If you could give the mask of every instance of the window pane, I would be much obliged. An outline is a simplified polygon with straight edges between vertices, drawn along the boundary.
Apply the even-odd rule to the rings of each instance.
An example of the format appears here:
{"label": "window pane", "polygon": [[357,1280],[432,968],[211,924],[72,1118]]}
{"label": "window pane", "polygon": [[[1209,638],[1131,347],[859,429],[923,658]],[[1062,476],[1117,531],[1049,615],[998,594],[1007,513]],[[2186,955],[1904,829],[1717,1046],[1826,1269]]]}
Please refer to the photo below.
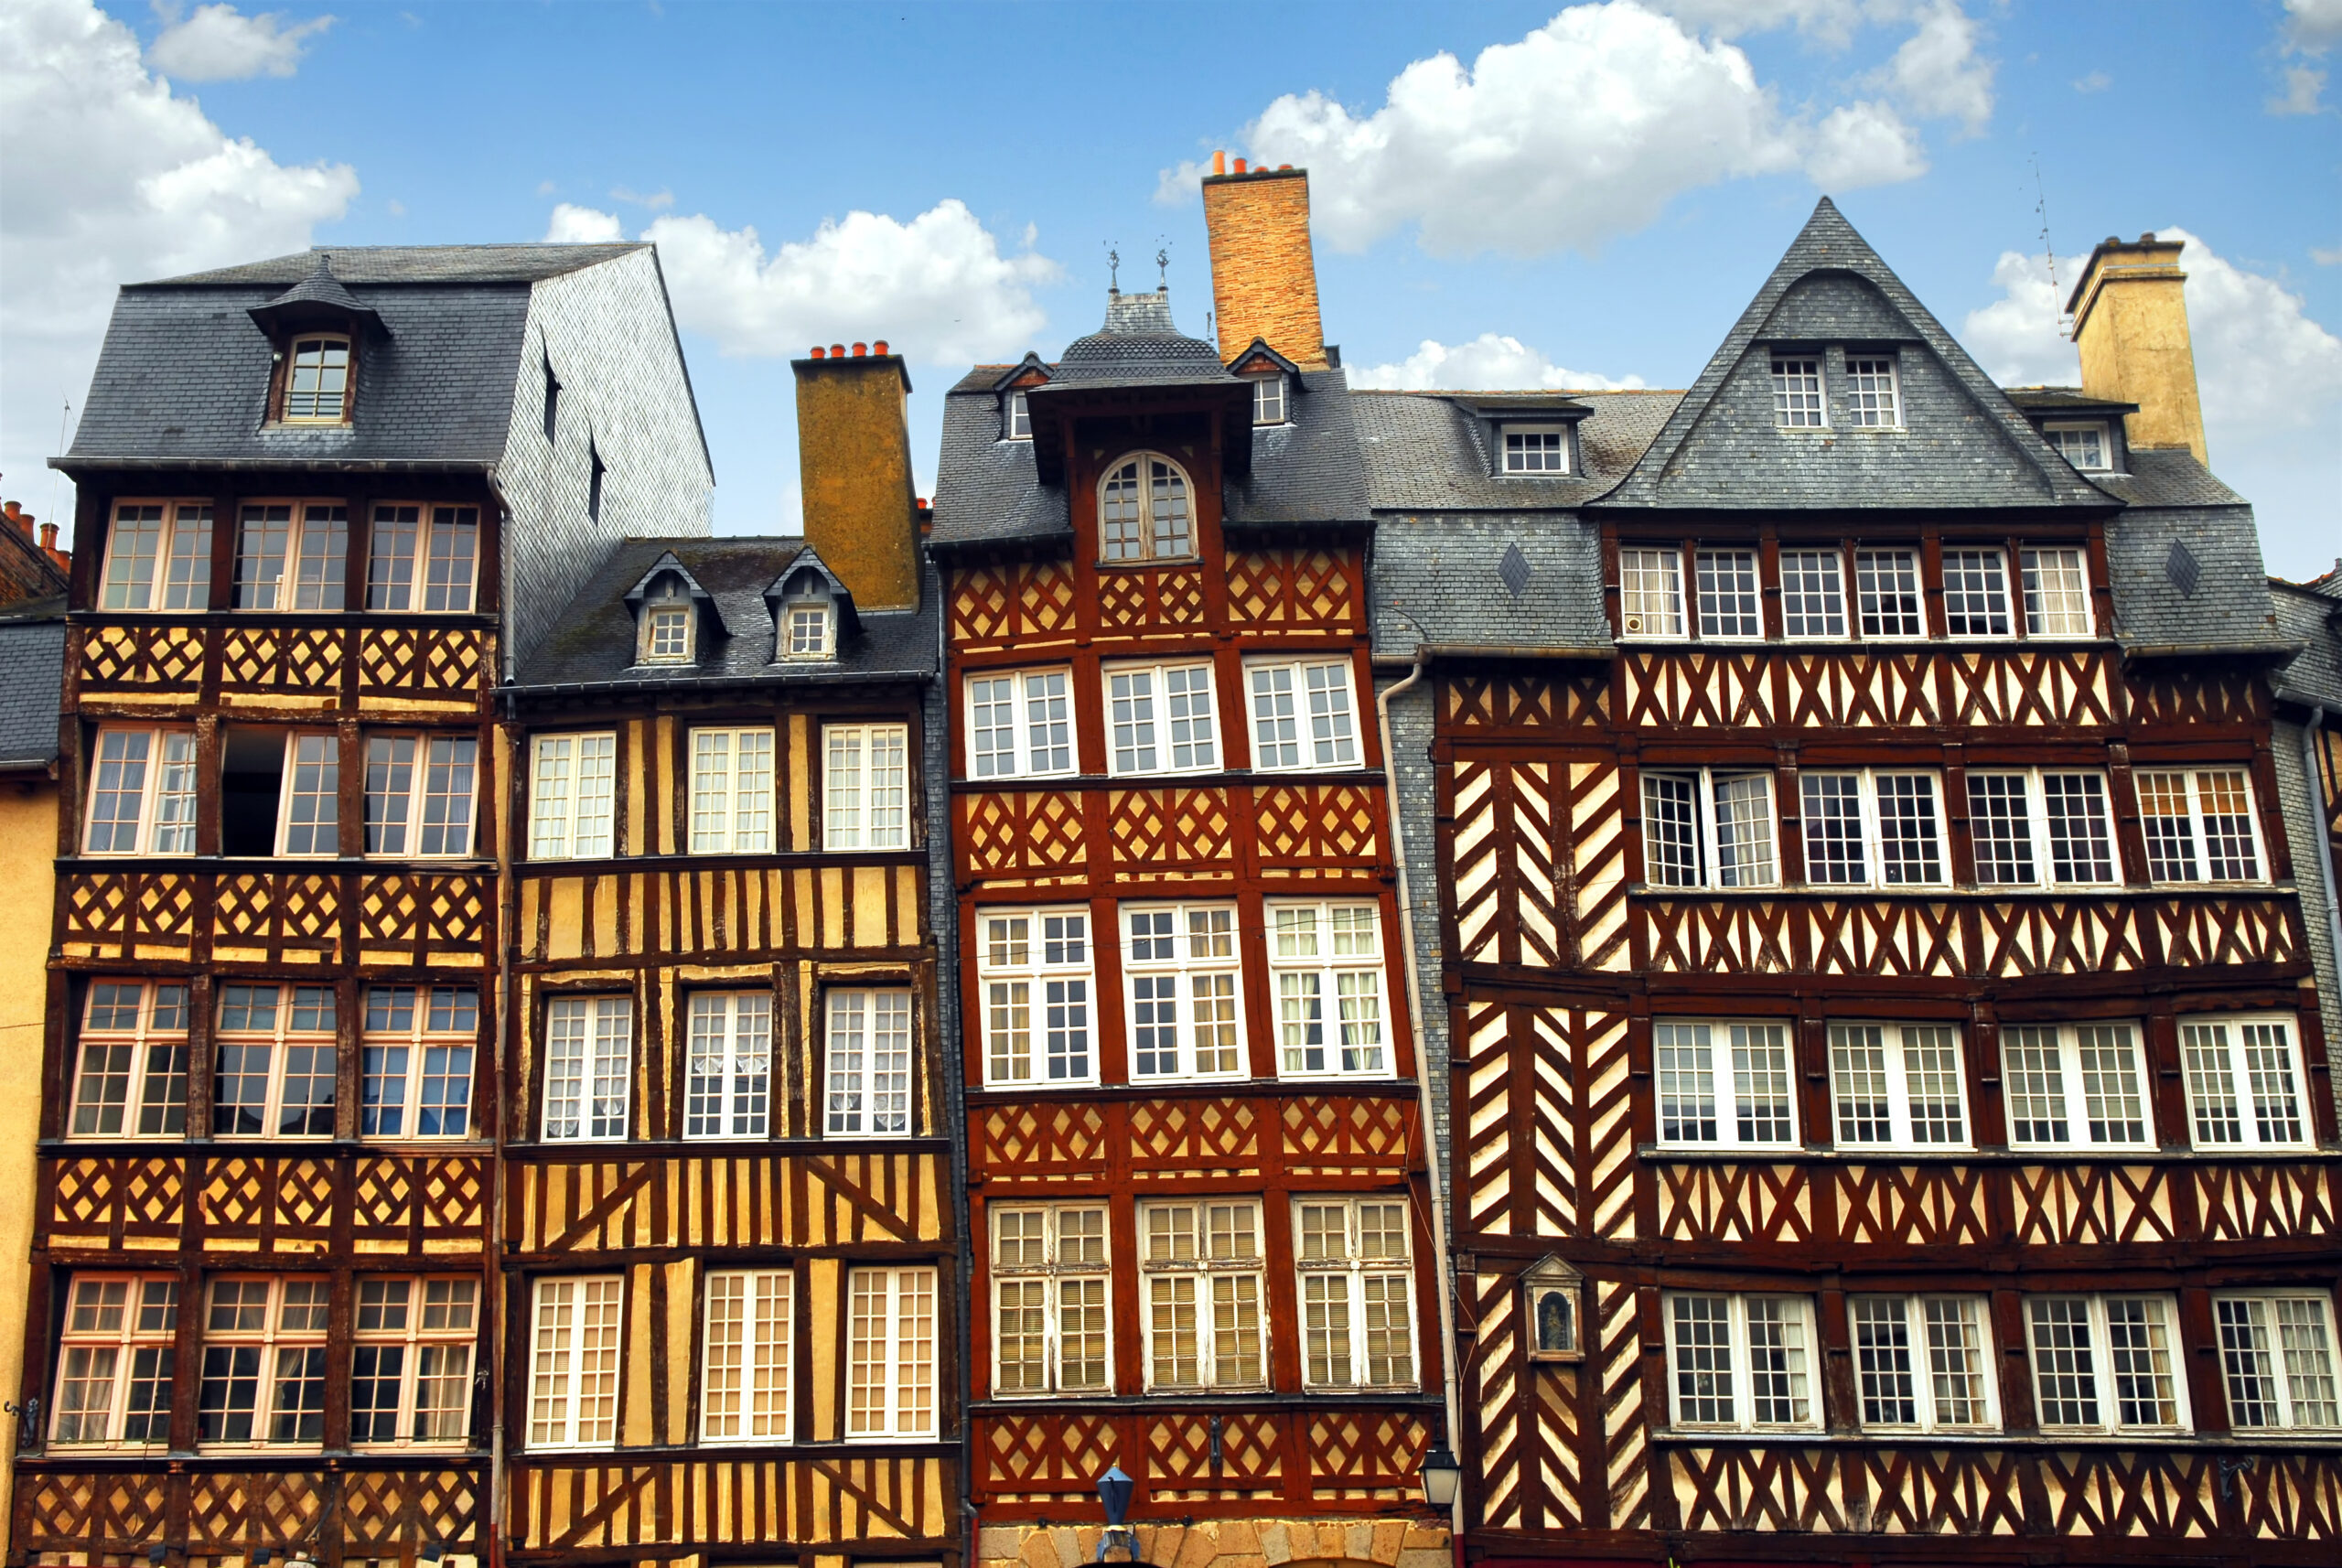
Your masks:
{"label": "window pane", "polygon": [[1063,772],[1073,768],[1070,735],[1069,676],[1061,671],[1024,676],[1028,766],[1035,771]]}
{"label": "window pane", "polygon": [[1150,478],[1150,513],[1153,524],[1153,553],[1159,558],[1178,558],[1191,553],[1187,478],[1168,463],[1152,459],[1148,464]]}
{"label": "window pane", "polygon": [[1823,400],[1821,366],[1819,358],[1775,358],[1772,362],[1776,424],[1784,428],[1818,428],[1826,425]]}
{"label": "window pane", "polygon": [[1699,781],[1696,777],[1646,773],[1643,777],[1645,878],[1654,886],[1692,887],[1701,886],[1697,804]]}
{"label": "window pane", "polygon": [[2030,885],[2036,879],[2025,778],[2021,775],[1971,774],[1968,779],[1970,814],[1978,882],[1990,885]]}
{"label": "window pane", "polygon": [[2327,1312],[2318,1298],[2279,1298],[2273,1304],[2278,1326],[2279,1346],[2283,1363],[2292,1424],[2303,1427],[2332,1427],[2342,1423],[2342,1406],[2337,1406],[2337,1381]]}
{"label": "window pane", "polygon": [[2187,797],[2186,776],[2182,773],[2137,773],[2136,785],[2152,880],[2165,882],[2184,882],[2198,880],[2193,821]]}
{"label": "window pane", "polygon": [[1918,1412],[1907,1303],[1901,1299],[1855,1299],[1852,1315],[1862,1422],[1865,1426],[1918,1424]]}
{"label": "window pane", "polygon": [[2053,879],[2059,883],[2105,883],[2114,880],[2112,843],[2103,780],[2094,774],[2046,774],[2042,783]]}
{"label": "window pane", "polygon": [[2122,1425],[2175,1425],[2178,1420],[2172,1363],[2167,1306],[2160,1297],[2112,1298],[2106,1303],[2110,1355],[2119,1420]]}
{"label": "window pane", "polygon": [[[211,564],[212,513],[210,507],[184,505],[174,508],[169,555],[161,607],[166,609],[203,610],[209,607]],[[109,575],[106,608],[145,607],[113,605],[113,579]]]}
{"label": "window pane", "polygon": [[285,582],[286,558],[291,540],[292,509],[289,505],[249,506],[242,510],[233,583],[233,608],[248,610],[273,610],[290,607]]}
{"label": "window pane", "polygon": [[1896,427],[1901,424],[1896,381],[1896,362],[1891,358],[1859,358],[1849,356],[1847,362],[1846,406],[1851,424],[1864,427]]}
{"label": "window pane", "polygon": [[1918,1144],[1957,1145],[1966,1143],[1961,1092],[1962,1066],[1956,1030],[1946,1026],[1905,1026],[1901,1032],[1911,1141]]}
{"label": "window pane", "polygon": [[1880,840],[1880,860],[1884,881],[1890,886],[1939,883],[1942,879],[1935,780],[1928,775],[1878,775],[1875,781]]}
{"label": "window pane", "polygon": [[1832,1079],[1836,1100],[1837,1140],[1841,1144],[1885,1144],[1894,1140],[1888,1086],[1885,1031],[1877,1026],[1832,1025],[1830,1031]]}
{"label": "window pane", "polygon": [[414,570],[422,532],[422,508],[415,506],[376,506],[370,534],[367,608],[371,610],[407,611],[414,607]]}
{"label": "window pane", "polygon": [[344,584],[348,549],[348,511],[342,505],[304,507],[291,607],[299,610],[341,610],[344,607]]}
{"label": "window pane", "polygon": [[[2088,637],[2093,632],[2088,581],[2083,553],[2079,549],[2036,549],[2023,551],[2020,556],[2027,634],[2036,637]],[[2102,458],[2078,466],[2103,467]]]}
{"label": "window pane", "polygon": [[1670,1299],[1672,1332],[1675,1420],[1680,1423],[1722,1425],[1735,1422],[1729,1299],[1722,1296],[1677,1295]]}
{"label": "window pane", "polygon": [[478,515],[476,507],[435,507],[426,564],[423,609],[429,611],[465,612],[471,608]]}
{"label": "window pane", "polygon": [[1980,1303],[1972,1299],[1927,1299],[1923,1304],[1934,1420],[1937,1425],[1984,1425],[1991,1420]]}
{"label": "window pane", "polygon": [[[159,505],[118,507],[109,536],[106,580],[101,596],[102,609],[145,610],[152,607],[155,568],[160,553],[164,525],[164,508]],[[192,604],[183,607],[202,607]]]}
{"label": "window pane", "polygon": [[2088,1127],[2092,1143],[2140,1143],[2145,1139],[2145,1119],[2140,1071],[2131,1031],[2124,1026],[2085,1026],[2077,1029],[2079,1063],[2080,1067]]}
{"label": "window pane", "polygon": [[1731,1025],[1737,1136],[1741,1143],[1784,1143],[1790,1137],[1789,1069],[1784,1030],[1778,1026]]}
{"label": "window pane", "polygon": [[138,833],[154,734],[147,731],[108,730],[100,733],[86,843],[90,854],[134,854],[139,849]]}
{"label": "window pane", "polygon": [[1663,1142],[1716,1142],[1718,1134],[1710,1026],[1703,1024],[1656,1024],[1652,1026],[1659,1082],[1660,1136]]}
{"label": "window pane", "polygon": [[2084,1298],[2036,1298],[2027,1302],[2032,1335],[2032,1354],[2041,1423],[2047,1426],[2094,1426],[2100,1423],[2096,1370],[2089,1319],[2089,1304]]}
{"label": "window pane", "polygon": [[2017,1144],[2062,1144],[2069,1141],[2064,1072],[2055,1028],[2006,1026],[2003,1030],[2003,1071],[2011,1139]]}
{"label": "window pane", "polygon": [[2241,771],[2208,770],[2195,774],[2201,822],[2206,876],[2212,880],[2254,880],[2260,875],[2251,819],[2250,798]]}
{"label": "window pane", "polygon": [[1680,553],[1672,550],[1623,549],[1619,550],[1622,631],[1630,636],[1681,637],[1683,628]]}
{"label": "window pane", "polygon": [[1142,520],[1140,462],[1134,459],[1117,467],[1101,485],[1100,505],[1101,553],[1106,560],[1136,560],[1144,553],[1144,525]]}
{"label": "window pane", "polygon": [[1774,886],[1776,880],[1770,780],[1762,775],[1717,778],[1714,782],[1718,886],[1735,888]]}
{"label": "window pane", "polygon": [[1820,774],[1808,772],[1800,776],[1807,882],[1826,885],[1857,885],[1869,881],[1864,854],[1859,777],[1850,774]]}

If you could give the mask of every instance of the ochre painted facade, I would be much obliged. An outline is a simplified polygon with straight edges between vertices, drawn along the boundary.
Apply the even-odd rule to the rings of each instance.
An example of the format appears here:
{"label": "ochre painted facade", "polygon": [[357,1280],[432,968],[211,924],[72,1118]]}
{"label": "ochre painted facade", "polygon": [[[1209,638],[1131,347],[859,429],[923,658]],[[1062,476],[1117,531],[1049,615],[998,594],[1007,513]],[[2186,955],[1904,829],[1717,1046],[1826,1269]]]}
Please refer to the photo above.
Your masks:
{"label": "ochre painted facade", "polygon": [[2066,307],[2074,318],[2074,337],[2080,358],[2084,395],[2139,405],[2124,421],[2129,443],[2134,449],[2186,448],[2201,465],[2208,461],[2184,291],[2185,273],[2179,265],[2182,244],[2145,236],[2131,243],[2110,239],[2095,248]]}
{"label": "ochre painted facade", "polygon": [[[47,968],[41,961],[48,947],[57,828],[58,792],[46,772],[0,778],[0,1390],[21,1385],[26,1308],[29,1296],[29,1258],[38,1195],[36,1149],[41,1104],[41,1058],[48,1002]],[[13,1477],[19,1423],[13,1418],[0,1423],[0,1496],[5,1495]]]}

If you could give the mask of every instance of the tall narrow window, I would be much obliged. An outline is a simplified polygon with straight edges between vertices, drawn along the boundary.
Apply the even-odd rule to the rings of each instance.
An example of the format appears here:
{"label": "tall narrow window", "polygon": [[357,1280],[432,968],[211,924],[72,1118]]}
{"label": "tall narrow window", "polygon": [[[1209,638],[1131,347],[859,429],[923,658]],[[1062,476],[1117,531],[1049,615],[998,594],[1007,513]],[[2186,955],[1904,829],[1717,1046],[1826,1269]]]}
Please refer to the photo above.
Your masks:
{"label": "tall narrow window", "polygon": [[536,736],[532,799],[532,857],[537,859],[603,858],[614,854],[614,799],[616,736],[612,734]]}
{"label": "tall narrow window", "polygon": [[2329,1430],[2342,1425],[2342,1400],[2338,1400],[2332,1298],[2323,1292],[2269,1292],[2217,1296],[2214,1303],[2230,1424],[2234,1429]]}
{"label": "tall narrow window", "polygon": [[557,439],[558,419],[558,403],[562,387],[553,371],[548,356],[543,362],[542,427],[545,440],[551,444]]}
{"label": "tall narrow window", "polygon": [[1125,906],[1120,913],[1127,932],[1123,968],[1128,991],[1132,1078],[1151,1079],[1238,1076],[1245,1068],[1240,1026],[1241,982],[1235,934],[1235,908],[1225,904],[1163,907]]}
{"label": "tall narrow window", "polygon": [[285,736],[278,835],[278,853],[294,856],[323,856],[339,854],[338,814],[338,744],[335,735],[295,733]]}
{"label": "tall narrow window", "polygon": [[2206,768],[2187,771],[2140,771],[2135,778],[2151,878],[2156,882],[2258,881],[2261,875],[2251,791],[2243,769]]}
{"label": "tall narrow window", "polygon": [[2026,634],[2030,637],[2088,637],[2093,634],[2090,584],[2083,550],[2068,548],[2024,550],[2020,554]]}
{"label": "tall narrow window", "polygon": [[2176,1375],[2176,1318],[2169,1297],[2152,1295],[2030,1296],[2025,1302],[2037,1414],[2042,1428],[2111,1431],[2186,1429],[2184,1381]]}
{"label": "tall narrow window", "polygon": [[2012,627],[2004,554],[1999,550],[1946,549],[1942,554],[1946,633],[1951,637],[1998,638],[2009,636]]}
{"label": "tall narrow window", "polygon": [[1820,1406],[1815,1395],[1811,1304],[1804,1297],[1679,1294],[1663,1298],[1673,1425],[1725,1429],[1809,1428],[1818,1424]]}
{"label": "tall narrow window", "polygon": [[1142,1205],[1138,1219],[1148,1390],[1243,1390],[1266,1388],[1260,1208],[1252,1198]]}
{"label": "tall narrow window", "polygon": [[146,610],[156,607],[156,571],[162,553],[167,508],[159,504],[118,504],[108,534],[106,564],[99,607],[111,610]]}
{"label": "tall narrow window", "polygon": [[436,736],[374,736],[367,743],[366,797],[366,842],[368,854],[393,857],[459,857],[470,854],[478,745],[476,737]]}
{"label": "tall narrow window", "polygon": [[1075,768],[1070,712],[1070,673],[1062,670],[970,676],[968,682],[968,757],[973,777],[980,779],[1029,777],[1072,772]]}
{"label": "tall narrow window", "polygon": [[773,730],[769,728],[702,728],[692,730],[691,848],[693,854],[765,854],[773,850]]}
{"label": "tall narrow window", "polygon": [[1220,766],[1216,738],[1212,668],[1209,663],[1162,667],[1110,667],[1106,672],[1110,766],[1113,774],[1209,771]]}
{"label": "tall narrow window", "polygon": [[2137,1039],[2133,1027],[2123,1024],[2089,1024],[2073,1026],[2009,1025],[2002,1026],[2003,1077],[2011,1144],[2020,1146],[2140,1146],[2148,1143],[2153,1131]]}
{"label": "tall narrow window", "polygon": [[384,504],[373,508],[368,574],[367,609],[389,611],[467,612],[473,609],[478,547],[478,508],[469,506]]}
{"label": "tall narrow window", "polygon": [[205,503],[118,503],[110,532],[98,607],[109,610],[203,610],[209,607],[211,563],[212,508]]}
{"label": "tall narrow window", "polygon": [[823,825],[824,847],[830,850],[902,849],[908,844],[908,726],[898,724],[824,725],[827,752]]}
{"label": "tall narrow window", "polygon": [[1359,760],[1352,703],[1353,671],[1346,661],[1308,661],[1254,664],[1246,669],[1252,699],[1253,767],[1262,770],[1320,770],[1358,766]]}
{"label": "tall narrow window", "polygon": [[1928,635],[1920,595],[1918,552],[1905,549],[1873,549],[1855,552],[1855,575],[1859,630],[1864,639],[1915,639]]}
{"label": "tall narrow window", "polygon": [[631,1071],[631,1002],[628,997],[559,997],[547,1004],[543,1137],[550,1141],[607,1141],[628,1137]]}
{"label": "tall narrow window", "polygon": [[765,1136],[768,1131],[770,1086],[771,1036],[771,995],[768,993],[693,993],[690,999],[689,1066],[683,1136],[712,1139]]}
{"label": "tall narrow window", "polygon": [[328,1376],[328,1333],[330,1285],[325,1278],[223,1278],[211,1280],[205,1309],[202,1365],[198,1399],[198,1441],[201,1444],[317,1444],[322,1442]]}
{"label": "tall narrow window", "polygon": [[1846,615],[1842,553],[1836,550],[1783,550],[1779,558],[1784,636],[1793,639],[1836,639],[1846,636]]}
{"label": "tall narrow window", "polygon": [[107,727],[98,733],[83,846],[90,854],[193,854],[197,817],[196,735],[189,729],[125,729]]}
{"label": "tall narrow window", "polygon": [[176,1379],[175,1338],[177,1321],[178,1281],[170,1277],[96,1274],[77,1276],[72,1282],[59,1339],[51,1442],[61,1444],[162,1445],[167,1444]]}
{"label": "tall narrow window", "polygon": [[1413,1331],[1413,1282],[1407,1203],[1402,1198],[1362,1197],[1297,1200],[1294,1219],[1304,1387],[1313,1391],[1346,1388],[1406,1388],[1416,1384]]}
{"label": "tall narrow window", "polygon": [[1771,364],[1776,424],[1782,428],[1821,428],[1827,424],[1824,399],[1822,365],[1819,356],[1774,356]]}
{"label": "tall narrow window", "polygon": [[188,986],[179,983],[96,980],[91,983],[80,1042],[69,1137],[184,1137],[188,1064]]}
{"label": "tall narrow window", "polygon": [[1680,638],[1684,634],[1684,621],[1681,553],[1673,549],[1620,548],[1619,557],[1621,634],[1629,637]]}
{"label": "tall narrow window", "polygon": [[607,466],[599,456],[597,446],[589,440],[589,463],[587,501],[588,519],[598,523],[602,514]]}
{"label": "tall narrow window", "polygon": [[826,993],[827,1133],[838,1135],[908,1136],[911,1132],[912,1001],[909,990],[833,988]]}
{"label": "tall narrow window", "polygon": [[1253,380],[1253,424],[1258,425],[1273,425],[1284,423],[1287,416],[1287,399],[1284,377],[1280,374],[1258,377]]}
{"label": "tall narrow window", "polygon": [[1095,1069],[1091,1046],[1090,977],[1087,912],[1076,909],[983,910],[979,916],[978,977],[983,998],[983,1020],[986,1084],[993,1087],[1030,1082],[1070,1083],[1092,1081]]}
{"label": "tall narrow window", "polygon": [[1108,562],[1182,559],[1195,554],[1189,482],[1185,472],[1164,457],[1144,454],[1116,466],[1100,485],[1099,507],[1101,555]]}
{"label": "tall narrow window", "polygon": [[285,385],[283,417],[285,423],[342,423],[345,419],[349,390],[350,344],[346,338],[297,338],[294,341]]}
{"label": "tall narrow window", "polygon": [[620,1276],[546,1278],[536,1281],[532,1329],[528,1444],[533,1449],[609,1447],[616,1440],[624,1286]]}
{"label": "tall narrow window", "polygon": [[215,1049],[212,1131],[216,1137],[329,1137],[334,1133],[338,1058],[336,994],[331,986],[232,983],[221,987]]}
{"label": "tall narrow window", "polygon": [[1896,360],[1891,357],[1859,357],[1848,356],[1845,403],[1849,424],[1854,427],[1896,428],[1903,424]]}
{"label": "tall narrow window", "polygon": [[461,1444],[469,1433],[478,1287],[476,1278],[361,1278],[357,1283],[351,1353],[350,1440],[353,1446],[372,1447]]}
{"label": "tall narrow window", "polygon": [[2300,1093],[2301,1076],[2290,1026],[2281,1018],[2213,1018],[2182,1019],[2180,1038],[2195,1146],[2202,1149],[2228,1146],[2305,1147],[2309,1141],[2309,1124]]}
{"label": "tall narrow window", "polygon": [[1913,1429],[1924,1431],[1988,1430],[1998,1424],[1985,1301],[1974,1296],[1855,1296],[1848,1303],[1862,1425],[1866,1429]]}
{"label": "tall narrow window", "polygon": [[854,1269],[848,1275],[849,1302],[846,1439],[930,1437],[936,1433],[936,1380],[937,1271],[930,1267]]}
{"label": "tall narrow window", "polygon": [[711,1272],[706,1280],[703,1348],[702,1440],[710,1443],[788,1443],[790,1434],[793,1277],[788,1270]]}
{"label": "tall narrow window", "polygon": [[1773,886],[1778,881],[1770,776],[1763,774],[1675,773],[1642,773],[1644,876],[1654,886],[1742,888]]}
{"label": "tall narrow window", "polygon": [[1032,424],[1027,394],[1023,391],[1014,391],[1009,394],[1006,422],[1006,438],[1012,440],[1030,440],[1032,434]]}
{"label": "tall narrow window", "polygon": [[1285,1077],[1339,1076],[1380,1077],[1391,1071],[1385,1047],[1382,961],[1376,907],[1371,904],[1272,903],[1266,911],[1271,932],[1270,961],[1277,1007],[1280,1076]]}
{"label": "tall narrow window", "polygon": [[232,600],[233,608],[247,610],[272,610],[291,607],[284,576],[293,532],[294,508],[288,504],[243,507],[238,533]]}
{"label": "tall narrow window", "polygon": [[1106,1210],[1097,1206],[996,1208],[993,1211],[994,1393],[1000,1395],[1108,1392],[1112,1386],[1109,1304],[1109,1263]]}
{"label": "tall narrow window", "polygon": [[1789,1029],[1776,1023],[1660,1022],[1652,1026],[1658,1084],[1660,1143],[1680,1146],[1787,1146],[1796,1138]]}
{"label": "tall narrow window", "polygon": [[1699,633],[1703,639],[1751,639],[1763,637],[1756,553],[1748,550],[1703,550],[1695,555]]}
{"label": "tall narrow window", "polygon": [[361,1136],[386,1138],[461,1138],[473,1133],[469,1112],[478,1028],[478,991],[471,985],[371,985],[367,988],[362,1060]]}
{"label": "tall narrow window", "polygon": [[1958,1030],[1944,1025],[1832,1024],[1829,1033],[1837,1144],[1849,1150],[1872,1147],[1932,1150],[1968,1147],[1971,1142],[1964,1105],[1964,1073]]}

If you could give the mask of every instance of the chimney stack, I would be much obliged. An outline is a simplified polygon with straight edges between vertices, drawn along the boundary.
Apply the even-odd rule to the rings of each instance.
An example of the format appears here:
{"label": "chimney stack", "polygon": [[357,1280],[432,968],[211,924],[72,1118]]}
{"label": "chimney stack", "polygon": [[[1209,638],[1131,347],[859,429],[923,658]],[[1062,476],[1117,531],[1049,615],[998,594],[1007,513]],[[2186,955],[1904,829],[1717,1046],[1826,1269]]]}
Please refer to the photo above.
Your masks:
{"label": "chimney stack", "polygon": [[911,387],[903,358],[882,351],[874,354],[858,343],[851,358],[840,344],[794,362],[804,533],[808,542],[844,584],[860,611],[916,608],[919,596],[918,528],[906,401]]}
{"label": "chimney stack", "polygon": [[[1305,371],[1327,369],[1309,226],[1309,202],[1306,170],[1260,167],[1246,173],[1246,159],[1237,159],[1233,174],[1216,173],[1202,179],[1219,350],[1224,362],[1234,359],[1257,337]],[[1222,154],[1214,154],[1215,171],[1222,166]]]}
{"label": "chimney stack", "polygon": [[2068,303],[2082,369],[2082,391],[2087,396],[2138,404],[2138,412],[2125,417],[2128,444],[2134,449],[2186,449],[2208,467],[2195,366],[2178,258],[2183,245],[2147,234],[2130,243],[2111,237],[2095,247]]}

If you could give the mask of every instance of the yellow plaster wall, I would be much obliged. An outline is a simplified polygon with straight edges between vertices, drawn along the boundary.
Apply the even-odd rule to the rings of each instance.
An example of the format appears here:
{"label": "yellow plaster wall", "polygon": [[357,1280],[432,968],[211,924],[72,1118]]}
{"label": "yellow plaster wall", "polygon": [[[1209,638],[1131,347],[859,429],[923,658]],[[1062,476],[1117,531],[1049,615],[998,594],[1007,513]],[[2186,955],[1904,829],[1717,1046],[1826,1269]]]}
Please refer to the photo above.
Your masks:
{"label": "yellow plaster wall", "polygon": [[2102,243],[2092,256],[2077,296],[2076,334],[2085,395],[2138,404],[2138,412],[2125,417],[2126,436],[2133,448],[2185,448],[2208,466],[2207,448],[2177,244],[2144,242],[2135,244]]}
{"label": "yellow plaster wall", "polygon": [[913,608],[919,600],[914,483],[905,407],[908,384],[900,356],[796,360],[800,482],[805,538],[827,566],[844,583],[859,610]]}
{"label": "yellow plaster wall", "polygon": [[[57,794],[53,783],[44,779],[33,785],[0,781],[0,1391],[11,1403],[19,1399],[36,1179],[34,1150],[41,1097],[41,1076],[57,819]],[[0,1497],[11,1495],[16,1423],[0,1417]]]}

